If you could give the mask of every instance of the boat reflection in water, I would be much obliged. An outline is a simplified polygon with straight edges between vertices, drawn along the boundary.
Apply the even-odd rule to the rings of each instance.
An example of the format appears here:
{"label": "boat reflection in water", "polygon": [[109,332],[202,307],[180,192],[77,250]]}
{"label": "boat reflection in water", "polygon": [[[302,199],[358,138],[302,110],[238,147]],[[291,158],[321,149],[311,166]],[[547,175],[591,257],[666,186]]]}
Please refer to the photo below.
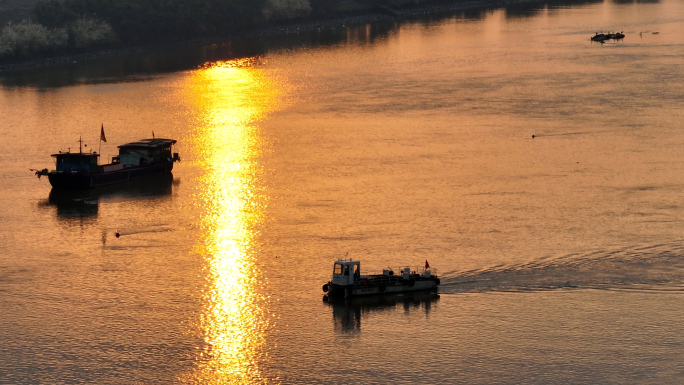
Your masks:
{"label": "boat reflection in water", "polygon": [[432,304],[437,302],[441,296],[436,292],[412,292],[414,293],[392,294],[378,295],[362,297],[344,298],[337,298],[325,296],[322,299],[332,308],[334,327],[335,331],[343,334],[359,332],[361,328],[362,319],[372,313],[396,311],[397,306],[402,306],[405,314],[416,311],[424,311],[427,316],[432,311]]}
{"label": "boat reflection in water", "polygon": [[164,173],[146,177],[142,179],[133,180],[112,185],[85,190],[62,190],[53,188],[50,192],[48,199],[39,204],[56,207],[58,218],[66,219],[96,217],[99,211],[99,204],[101,199],[119,199],[132,200],[153,197],[171,196],[172,187],[175,182],[171,173]]}

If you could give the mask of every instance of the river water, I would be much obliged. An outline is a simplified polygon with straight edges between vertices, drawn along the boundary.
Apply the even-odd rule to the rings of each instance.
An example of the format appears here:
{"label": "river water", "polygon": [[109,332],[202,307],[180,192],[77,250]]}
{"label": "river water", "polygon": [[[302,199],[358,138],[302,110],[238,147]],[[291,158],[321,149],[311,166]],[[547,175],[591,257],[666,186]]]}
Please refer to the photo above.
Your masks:
{"label": "river water", "polygon": [[[665,1],[552,3],[417,17],[400,22],[330,27],[240,43],[180,48],[1,75],[0,82],[0,144],[0,384],[159,384],[300,383],[625,384],[676,384],[684,381],[684,86],[684,1]],[[78,139],[107,159],[117,153],[117,145],[151,136],[177,139],[181,159],[170,177],[62,197],[28,169],[53,168],[50,154],[79,147]],[[429,263],[442,279],[438,296],[402,296],[347,303],[325,303],[322,290],[336,258],[360,259],[363,272]],[[598,31],[625,31],[624,40],[595,43],[588,38]],[[97,142],[103,126],[108,142]]]}

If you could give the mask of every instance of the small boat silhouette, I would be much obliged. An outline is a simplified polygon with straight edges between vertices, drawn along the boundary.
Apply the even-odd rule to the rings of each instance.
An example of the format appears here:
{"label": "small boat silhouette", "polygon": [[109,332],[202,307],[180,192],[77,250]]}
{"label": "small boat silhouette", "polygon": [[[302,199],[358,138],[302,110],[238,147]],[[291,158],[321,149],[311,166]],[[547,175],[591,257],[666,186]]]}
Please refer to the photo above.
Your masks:
{"label": "small boat silhouette", "polygon": [[594,36],[591,37],[591,41],[603,42],[610,39],[615,39],[615,40],[624,38],[625,36],[622,31],[618,33],[608,33],[604,34],[601,30],[601,34],[597,32]]}

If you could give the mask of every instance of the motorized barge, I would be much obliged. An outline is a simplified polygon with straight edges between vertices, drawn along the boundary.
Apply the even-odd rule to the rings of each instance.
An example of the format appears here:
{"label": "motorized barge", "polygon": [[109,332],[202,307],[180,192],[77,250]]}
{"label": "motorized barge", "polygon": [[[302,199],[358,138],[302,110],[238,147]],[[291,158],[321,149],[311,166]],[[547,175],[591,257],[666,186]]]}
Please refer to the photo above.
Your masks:
{"label": "motorized barge", "polygon": [[56,162],[56,169],[51,171],[44,169],[35,172],[38,177],[46,175],[54,189],[67,190],[80,190],[93,188],[131,180],[161,173],[168,173],[172,171],[174,162],[180,161],[179,153],[172,153],[172,147],[177,141],[172,139],[152,138],[129,143],[118,146],[119,154],[113,157],[110,164],[98,165],[98,159],[101,155],[96,152],[83,152],[81,146],[83,141],[79,140],[79,152],[60,152],[52,155]]}
{"label": "motorized barge", "polygon": [[440,281],[437,275],[433,274],[427,262],[424,269],[420,273],[409,267],[403,268],[401,274],[395,275],[392,269],[384,269],[382,274],[370,275],[360,275],[360,261],[348,260],[338,260],[334,262],[332,280],[323,285],[323,290],[329,297],[355,297],[359,296],[434,290],[438,288]]}

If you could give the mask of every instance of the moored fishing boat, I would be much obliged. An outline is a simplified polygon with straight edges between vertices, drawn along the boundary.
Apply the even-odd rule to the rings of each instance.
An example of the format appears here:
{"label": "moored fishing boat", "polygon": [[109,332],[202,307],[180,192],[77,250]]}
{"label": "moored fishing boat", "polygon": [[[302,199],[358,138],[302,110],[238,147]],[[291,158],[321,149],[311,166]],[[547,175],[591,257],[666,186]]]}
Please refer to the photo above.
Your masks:
{"label": "moored fishing boat", "polygon": [[52,154],[56,162],[56,169],[49,172],[46,168],[35,172],[39,176],[47,175],[53,188],[64,190],[77,190],[88,189],[126,181],[161,173],[167,173],[172,171],[174,162],[180,161],[179,153],[172,153],[172,147],[177,141],[172,139],[152,138],[129,143],[118,146],[119,155],[112,157],[112,163],[101,165],[97,164],[100,156],[97,152],[82,152],[82,140],[79,140],[79,153],[69,151]]}
{"label": "moored fishing boat", "polygon": [[406,267],[401,270],[401,274],[395,275],[393,269],[384,269],[382,274],[368,275],[360,275],[360,261],[348,260],[338,260],[334,262],[332,280],[323,285],[323,291],[332,297],[354,297],[359,296],[409,292],[431,290],[436,290],[440,282],[439,278],[432,272],[427,261],[422,272]]}

